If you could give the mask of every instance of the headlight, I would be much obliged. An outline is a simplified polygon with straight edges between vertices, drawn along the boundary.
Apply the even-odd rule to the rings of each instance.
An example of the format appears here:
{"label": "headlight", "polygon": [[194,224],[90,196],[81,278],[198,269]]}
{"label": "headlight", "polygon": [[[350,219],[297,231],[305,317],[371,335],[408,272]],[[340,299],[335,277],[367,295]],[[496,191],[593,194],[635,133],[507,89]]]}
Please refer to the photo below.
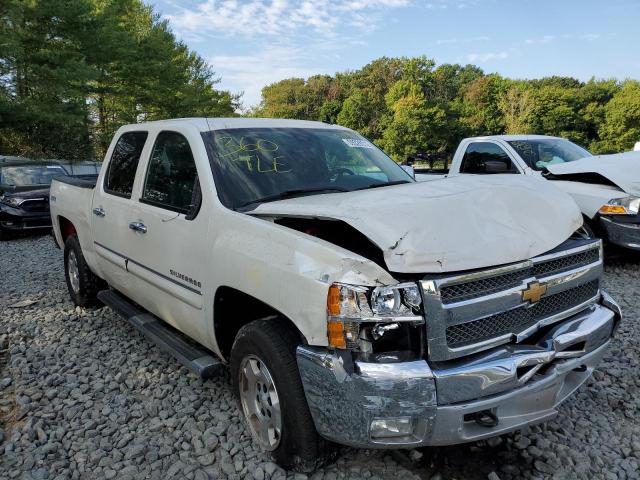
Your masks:
{"label": "headlight", "polygon": [[422,304],[422,298],[417,284],[412,283],[373,288],[340,284],[332,284],[329,290],[327,300],[328,325],[327,332],[330,347],[344,349],[360,350],[359,343],[364,338],[362,334],[364,326],[372,336],[380,338],[386,331],[395,330],[395,327],[386,329],[376,328],[383,324],[387,325],[398,322],[415,324],[424,322],[421,312]]}
{"label": "headlight", "polygon": [[640,210],[640,197],[629,196],[627,197],[613,199],[608,202],[599,209],[599,213],[605,215],[637,215]]}
{"label": "headlight", "polygon": [[1,197],[0,195],[0,202],[4,203],[4,204],[16,207],[20,206],[23,202],[25,198],[2,195]]}

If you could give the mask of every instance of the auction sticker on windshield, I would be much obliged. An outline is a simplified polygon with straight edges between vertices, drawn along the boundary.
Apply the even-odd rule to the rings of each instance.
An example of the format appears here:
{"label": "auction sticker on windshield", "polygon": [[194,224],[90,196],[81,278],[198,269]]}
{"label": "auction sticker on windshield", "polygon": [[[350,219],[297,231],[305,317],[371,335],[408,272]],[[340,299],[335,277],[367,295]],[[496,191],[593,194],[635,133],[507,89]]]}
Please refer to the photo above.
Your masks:
{"label": "auction sticker on windshield", "polygon": [[369,142],[365,140],[359,139],[350,139],[342,138],[343,142],[349,146],[353,148],[363,148],[374,149],[374,146]]}

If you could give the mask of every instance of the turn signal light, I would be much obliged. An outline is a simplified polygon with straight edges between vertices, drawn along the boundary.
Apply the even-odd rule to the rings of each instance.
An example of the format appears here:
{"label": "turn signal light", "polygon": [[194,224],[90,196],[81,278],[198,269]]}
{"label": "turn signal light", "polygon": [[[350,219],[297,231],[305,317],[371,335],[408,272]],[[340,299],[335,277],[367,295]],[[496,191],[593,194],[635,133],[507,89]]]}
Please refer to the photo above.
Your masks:
{"label": "turn signal light", "polygon": [[332,320],[328,322],[327,330],[329,347],[341,349],[346,349],[346,339],[343,322],[339,321],[334,321]]}
{"label": "turn signal light", "polygon": [[624,215],[628,213],[626,208],[624,206],[620,205],[615,205],[605,204],[599,209],[599,213],[602,214],[609,215],[613,215],[617,214]]}
{"label": "turn signal light", "polygon": [[341,310],[340,306],[341,302],[340,287],[334,284],[330,286],[327,298],[327,310],[329,315],[334,316],[340,315]]}

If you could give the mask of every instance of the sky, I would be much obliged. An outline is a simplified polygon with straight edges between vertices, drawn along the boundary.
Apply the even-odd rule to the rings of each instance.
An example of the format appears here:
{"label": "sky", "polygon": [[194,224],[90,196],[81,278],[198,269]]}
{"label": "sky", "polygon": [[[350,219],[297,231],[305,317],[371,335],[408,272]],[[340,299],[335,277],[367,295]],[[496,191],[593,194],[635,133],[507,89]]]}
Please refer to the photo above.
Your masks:
{"label": "sky", "polygon": [[587,80],[593,76],[597,78],[640,78],[640,0],[341,0],[152,0],[155,10],[168,20],[176,36],[207,60],[221,80],[220,88],[243,94],[242,102],[244,109],[259,104],[261,87],[283,79],[359,69],[376,58],[425,55],[439,63],[475,64],[488,73],[496,72],[511,78],[537,78],[553,75],[565,75]]}

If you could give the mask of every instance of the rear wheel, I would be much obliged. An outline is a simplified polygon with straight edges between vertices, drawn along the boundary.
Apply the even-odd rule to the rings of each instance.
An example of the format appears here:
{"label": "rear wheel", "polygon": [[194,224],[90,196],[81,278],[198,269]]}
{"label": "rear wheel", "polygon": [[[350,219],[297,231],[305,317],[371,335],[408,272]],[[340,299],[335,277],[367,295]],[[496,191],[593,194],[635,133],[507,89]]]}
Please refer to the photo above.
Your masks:
{"label": "rear wheel", "polygon": [[97,294],[104,287],[104,282],[91,271],[84,258],[78,239],[76,235],[71,235],[65,240],[64,254],[65,276],[70,297],[73,303],[77,306],[86,307],[98,305]]}
{"label": "rear wheel", "polygon": [[253,321],[240,329],[232,346],[230,367],[234,393],[252,436],[262,449],[269,452],[280,466],[307,472],[313,470],[326,459],[328,443],[317,434],[306,400],[296,361],[295,351],[300,342],[298,337],[287,324],[276,319]]}

